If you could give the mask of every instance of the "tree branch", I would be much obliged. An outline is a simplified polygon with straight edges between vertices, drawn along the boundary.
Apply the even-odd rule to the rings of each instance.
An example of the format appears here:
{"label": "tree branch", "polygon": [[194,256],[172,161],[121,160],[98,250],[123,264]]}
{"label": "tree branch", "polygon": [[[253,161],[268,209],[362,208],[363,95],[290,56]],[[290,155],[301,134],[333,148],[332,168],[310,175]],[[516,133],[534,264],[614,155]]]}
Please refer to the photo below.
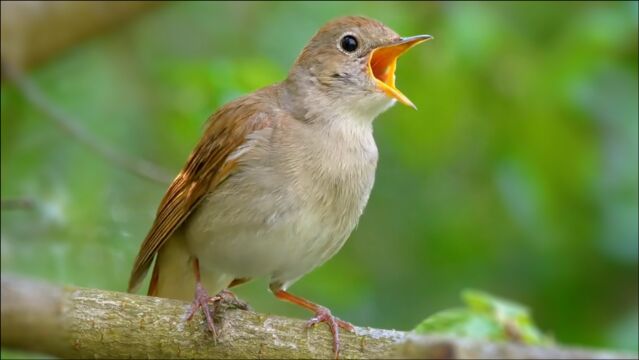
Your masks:
{"label": "tree branch", "polygon": [[156,1],[86,1],[82,2],[74,1],[1,1],[1,12],[0,33],[2,46],[1,53],[3,59],[22,69],[41,63],[47,60],[79,42],[107,29],[112,28],[131,18],[159,5]]}
{"label": "tree branch", "polygon": [[3,61],[2,64],[2,71],[16,86],[19,91],[32,105],[43,113],[57,126],[90,150],[113,165],[129,172],[141,178],[165,185],[167,185],[172,179],[167,171],[146,160],[129,156],[108,145],[80,125],[78,121],[74,119],[50,101],[35,84],[22,73],[19,69],[8,63]]}
{"label": "tree branch", "polygon": [[2,198],[0,200],[0,209],[5,210],[30,210],[34,209],[35,205],[35,201],[30,198],[10,198],[6,199]]}
{"label": "tree branch", "polygon": [[[303,330],[304,321],[260,314],[248,311],[227,309],[223,314],[219,324],[220,334],[215,346],[200,313],[191,322],[185,322],[184,317],[191,305],[179,301],[98,290],[58,286],[2,275],[2,345],[10,347],[50,354],[66,358],[90,357],[109,358],[293,358],[332,357],[331,334],[321,326],[307,332]],[[388,357],[393,343],[403,338],[404,332],[360,329],[360,335],[343,334],[342,358],[357,358]]]}
{"label": "tree branch", "polygon": [[[206,326],[200,313],[191,323],[183,321],[190,304],[179,301],[98,290],[57,286],[2,274],[1,322],[2,346],[54,355],[66,358],[252,358],[330,358],[332,354],[330,333],[323,325],[304,332],[304,321],[227,308],[218,318],[220,334],[216,345],[205,330]],[[561,348],[544,348],[437,337],[415,337],[404,332],[356,327],[356,334],[343,333],[341,358],[387,358],[391,357],[456,358],[600,358],[634,358],[630,355],[608,352]]]}

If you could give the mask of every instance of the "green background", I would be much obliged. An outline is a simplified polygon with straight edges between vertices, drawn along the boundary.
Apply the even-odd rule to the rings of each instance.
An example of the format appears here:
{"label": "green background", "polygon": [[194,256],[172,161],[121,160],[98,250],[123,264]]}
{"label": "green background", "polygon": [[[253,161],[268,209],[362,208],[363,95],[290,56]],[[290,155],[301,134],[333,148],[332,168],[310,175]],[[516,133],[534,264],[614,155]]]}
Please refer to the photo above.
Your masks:
{"label": "green background", "polygon": [[[637,2],[557,3],[290,3],[218,3],[188,2],[164,5],[109,33],[86,42],[29,73],[50,99],[98,137],[131,155],[147,158],[176,174],[199,137],[204,121],[220,104],[282,79],[309,37],[328,19],[347,14],[367,15],[382,21],[402,35],[432,34],[436,40],[417,47],[399,61],[396,84],[420,109],[396,106],[378,118],[374,128],[380,156],[375,188],[359,225],[340,254],[292,286],[291,291],[331,308],[335,314],[357,325],[409,330],[433,312],[460,305],[459,294],[465,288],[481,289],[529,305],[539,326],[563,343],[637,350],[638,224],[638,135]],[[29,104],[9,85],[3,82],[1,98],[2,198],[27,197],[37,202],[34,210],[2,211],[2,272],[24,274],[58,283],[125,291],[131,264],[166,187],[143,180],[107,163],[63,132]],[[240,287],[237,293],[259,311],[305,318],[310,314],[272,298],[263,279]]]}

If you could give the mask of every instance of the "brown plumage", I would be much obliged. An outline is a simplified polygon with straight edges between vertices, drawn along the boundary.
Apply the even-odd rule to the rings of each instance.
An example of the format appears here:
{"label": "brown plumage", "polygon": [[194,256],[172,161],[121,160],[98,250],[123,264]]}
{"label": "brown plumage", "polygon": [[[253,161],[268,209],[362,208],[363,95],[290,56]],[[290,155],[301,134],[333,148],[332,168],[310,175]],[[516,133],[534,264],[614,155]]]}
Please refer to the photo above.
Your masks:
{"label": "brown plumage", "polygon": [[[187,218],[196,207],[205,194],[212,191],[231,174],[237,164],[237,160],[226,161],[230,153],[242,145],[247,135],[257,130],[267,127],[271,124],[270,119],[257,116],[262,105],[259,95],[240,99],[223,107],[210,117],[203,136],[189,157],[185,166],[173,181],[160,203],[155,220],[148,234],[142,244],[134,264],[128,287],[128,291],[134,291],[146,274],[155,256],[165,242]],[[154,269],[154,275],[148,291],[149,296],[156,293],[157,278],[160,276],[159,269]],[[270,88],[262,91],[269,92]]]}

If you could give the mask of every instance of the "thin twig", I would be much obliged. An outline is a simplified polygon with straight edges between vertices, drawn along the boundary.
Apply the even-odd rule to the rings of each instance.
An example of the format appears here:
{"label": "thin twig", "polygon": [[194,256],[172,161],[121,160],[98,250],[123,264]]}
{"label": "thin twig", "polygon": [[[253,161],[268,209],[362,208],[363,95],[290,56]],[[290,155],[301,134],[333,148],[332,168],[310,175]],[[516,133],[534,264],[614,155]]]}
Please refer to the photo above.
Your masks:
{"label": "thin twig", "polygon": [[0,199],[0,208],[3,210],[31,210],[35,207],[35,203],[32,199],[28,198],[10,198],[8,199]]}
{"label": "thin twig", "polygon": [[22,72],[4,61],[2,61],[2,73],[14,83],[19,91],[31,104],[42,112],[57,126],[100,157],[114,165],[128,172],[141,178],[165,185],[169,183],[172,179],[169,172],[146,160],[139,158],[135,158],[123,153],[108,145],[86,129],[79,125],[80,122],[74,119],[58,107],[45,96],[35,83],[22,74]]}

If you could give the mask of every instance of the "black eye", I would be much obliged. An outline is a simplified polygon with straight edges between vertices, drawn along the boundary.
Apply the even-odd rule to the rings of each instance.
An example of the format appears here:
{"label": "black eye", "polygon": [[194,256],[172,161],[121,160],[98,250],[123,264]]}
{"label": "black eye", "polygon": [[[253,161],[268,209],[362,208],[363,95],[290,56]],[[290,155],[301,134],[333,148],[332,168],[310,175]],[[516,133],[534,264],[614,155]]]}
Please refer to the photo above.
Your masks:
{"label": "black eye", "polygon": [[345,51],[347,52],[351,52],[355,51],[358,47],[358,42],[356,38],[354,36],[350,35],[346,35],[341,39],[340,44],[341,48]]}

